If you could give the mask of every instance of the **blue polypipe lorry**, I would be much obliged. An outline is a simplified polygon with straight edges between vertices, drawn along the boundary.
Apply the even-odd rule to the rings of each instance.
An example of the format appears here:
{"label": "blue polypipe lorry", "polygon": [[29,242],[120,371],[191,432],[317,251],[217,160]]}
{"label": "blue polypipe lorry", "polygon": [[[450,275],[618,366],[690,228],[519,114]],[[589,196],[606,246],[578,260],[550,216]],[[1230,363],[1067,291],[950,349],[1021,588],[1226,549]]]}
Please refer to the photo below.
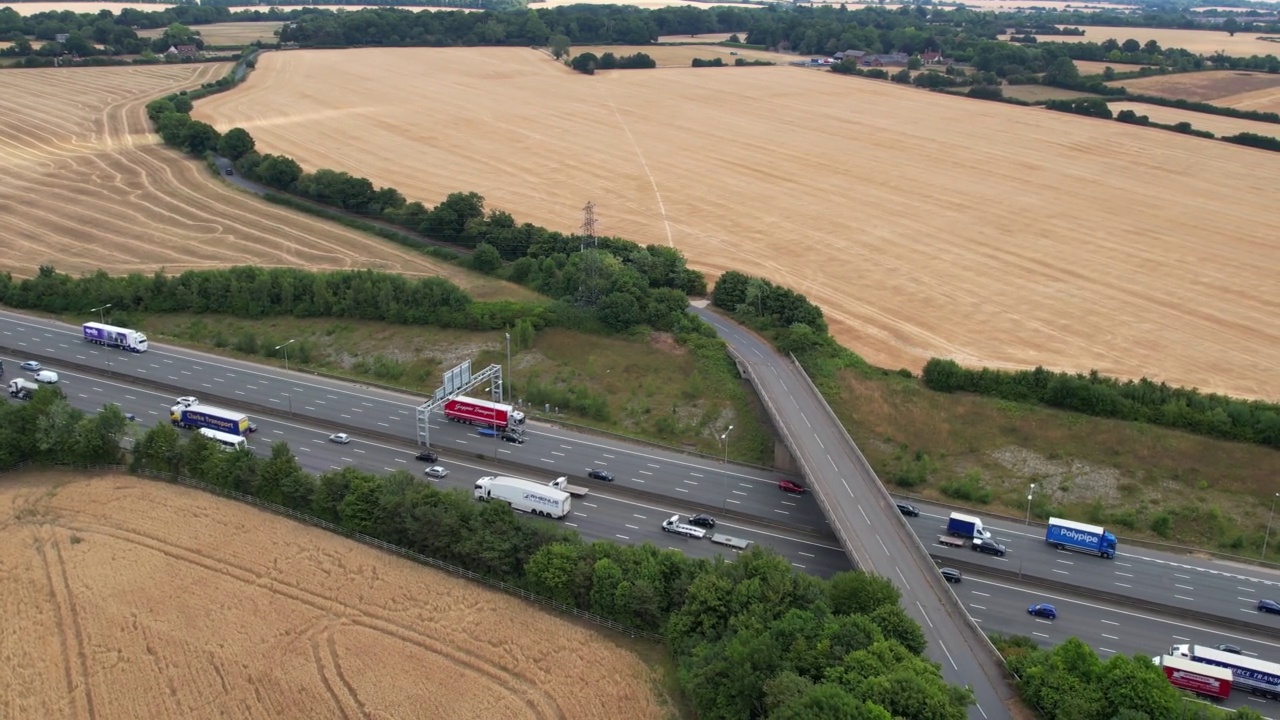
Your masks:
{"label": "blue polypipe lorry", "polygon": [[1115,535],[1101,527],[1058,518],[1050,517],[1045,539],[1046,542],[1060,549],[1067,549],[1094,554],[1107,559],[1115,558],[1117,544],[1117,539]]}

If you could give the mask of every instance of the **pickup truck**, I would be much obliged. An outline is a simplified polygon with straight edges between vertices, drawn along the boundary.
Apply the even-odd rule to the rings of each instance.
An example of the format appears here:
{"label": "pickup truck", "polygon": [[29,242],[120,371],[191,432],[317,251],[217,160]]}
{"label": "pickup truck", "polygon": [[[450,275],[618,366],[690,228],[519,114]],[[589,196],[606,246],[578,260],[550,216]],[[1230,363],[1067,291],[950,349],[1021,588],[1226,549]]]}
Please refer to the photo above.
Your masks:
{"label": "pickup truck", "polygon": [[706,536],[706,531],[701,528],[695,526],[680,522],[680,515],[675,515],[668,519],[663,521],[661,526],[663,531],[679,534],[696,539],[700,539]]}

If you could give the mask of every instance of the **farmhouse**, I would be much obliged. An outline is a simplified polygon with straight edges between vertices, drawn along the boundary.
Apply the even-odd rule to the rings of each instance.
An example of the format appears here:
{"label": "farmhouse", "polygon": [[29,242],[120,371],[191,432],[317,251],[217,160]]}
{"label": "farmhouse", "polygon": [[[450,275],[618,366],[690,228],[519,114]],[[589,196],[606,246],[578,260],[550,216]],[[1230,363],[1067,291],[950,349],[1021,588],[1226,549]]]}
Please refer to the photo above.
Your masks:
{"label": "farmhouse", "polygon": [[175,55],[181,58],[196,58],[201,54],[195,45],[179,45],[175,46],[170,46],[164,55]]}
{"label": "farmhouse", "polygon": [[951,65],[953,61],[949,58],[945,58],[940,51],[927,51],[920,54],[922,62],[925,66],[936,65]]}
{"label": "farmhouse", "polygon": [[859,61],[859,65],[866,67],[906,66],[910,57],[905,52],[893,52],[895,53],[883,54],[865,55]]}

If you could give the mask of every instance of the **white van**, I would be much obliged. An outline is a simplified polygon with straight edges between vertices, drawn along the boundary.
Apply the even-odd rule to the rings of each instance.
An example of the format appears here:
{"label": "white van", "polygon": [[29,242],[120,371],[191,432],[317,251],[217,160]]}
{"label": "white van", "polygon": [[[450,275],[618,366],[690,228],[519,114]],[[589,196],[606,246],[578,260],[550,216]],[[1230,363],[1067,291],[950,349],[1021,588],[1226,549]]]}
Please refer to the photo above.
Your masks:
{"label": "white van", "polygon": [[50,384],[55,384],[59,381],[59,377],[56,372],[49,370],[41,370],[35,373],[34,378],[35,382]]}
{"label": "white van", "polygon": [[206,428],[199,428],[198,432],[202,435],[208,438],[218,445],[223,451],[232,452],[248,449],[247,440],[243,437]]}

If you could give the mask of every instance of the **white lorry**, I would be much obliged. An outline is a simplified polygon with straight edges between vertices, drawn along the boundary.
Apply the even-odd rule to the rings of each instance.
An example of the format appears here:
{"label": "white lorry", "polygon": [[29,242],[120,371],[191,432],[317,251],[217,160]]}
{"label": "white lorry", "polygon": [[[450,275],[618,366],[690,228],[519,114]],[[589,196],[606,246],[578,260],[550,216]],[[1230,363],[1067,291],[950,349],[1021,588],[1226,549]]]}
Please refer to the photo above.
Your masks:
{"label": "white lorry", "polygon": [[23,400],[30,399],[39,387],[36,383],[28,380],[19,378],[13,380],[8,383],[8,391],[11,396]]}
{"label": "white lorry", "polygon": [[550,486],[566,492],[575,497],[582,497],[588,495],[588,489],[578,486],[568,485],[568,476],[562,476],[549,483]]}
{"label": "white lorry", "polygon": [[477,480],[474,487],[474,497],[479,501],[487,501],[493,499],[504,501],[517,510],[554,518],[564,518],[571,510],[571,498],[568,493],[547,485],[522,479],[500,476],[485,476]]}
{"label": "white lorry", "polygon": [[679,534],[696,539],[700,539],[705,537],[706,531],[698,527],[680,522],[680,516],[676,515],[664,521],[661,526],[663,531]]}
{"label": "white lorry", "polygon": [[118,348],[137,353],[145,352],[148,348],[148,340],[144,334],[135,330],[92,322],[82,324],[82,335],[85,340],[95,344]]}

